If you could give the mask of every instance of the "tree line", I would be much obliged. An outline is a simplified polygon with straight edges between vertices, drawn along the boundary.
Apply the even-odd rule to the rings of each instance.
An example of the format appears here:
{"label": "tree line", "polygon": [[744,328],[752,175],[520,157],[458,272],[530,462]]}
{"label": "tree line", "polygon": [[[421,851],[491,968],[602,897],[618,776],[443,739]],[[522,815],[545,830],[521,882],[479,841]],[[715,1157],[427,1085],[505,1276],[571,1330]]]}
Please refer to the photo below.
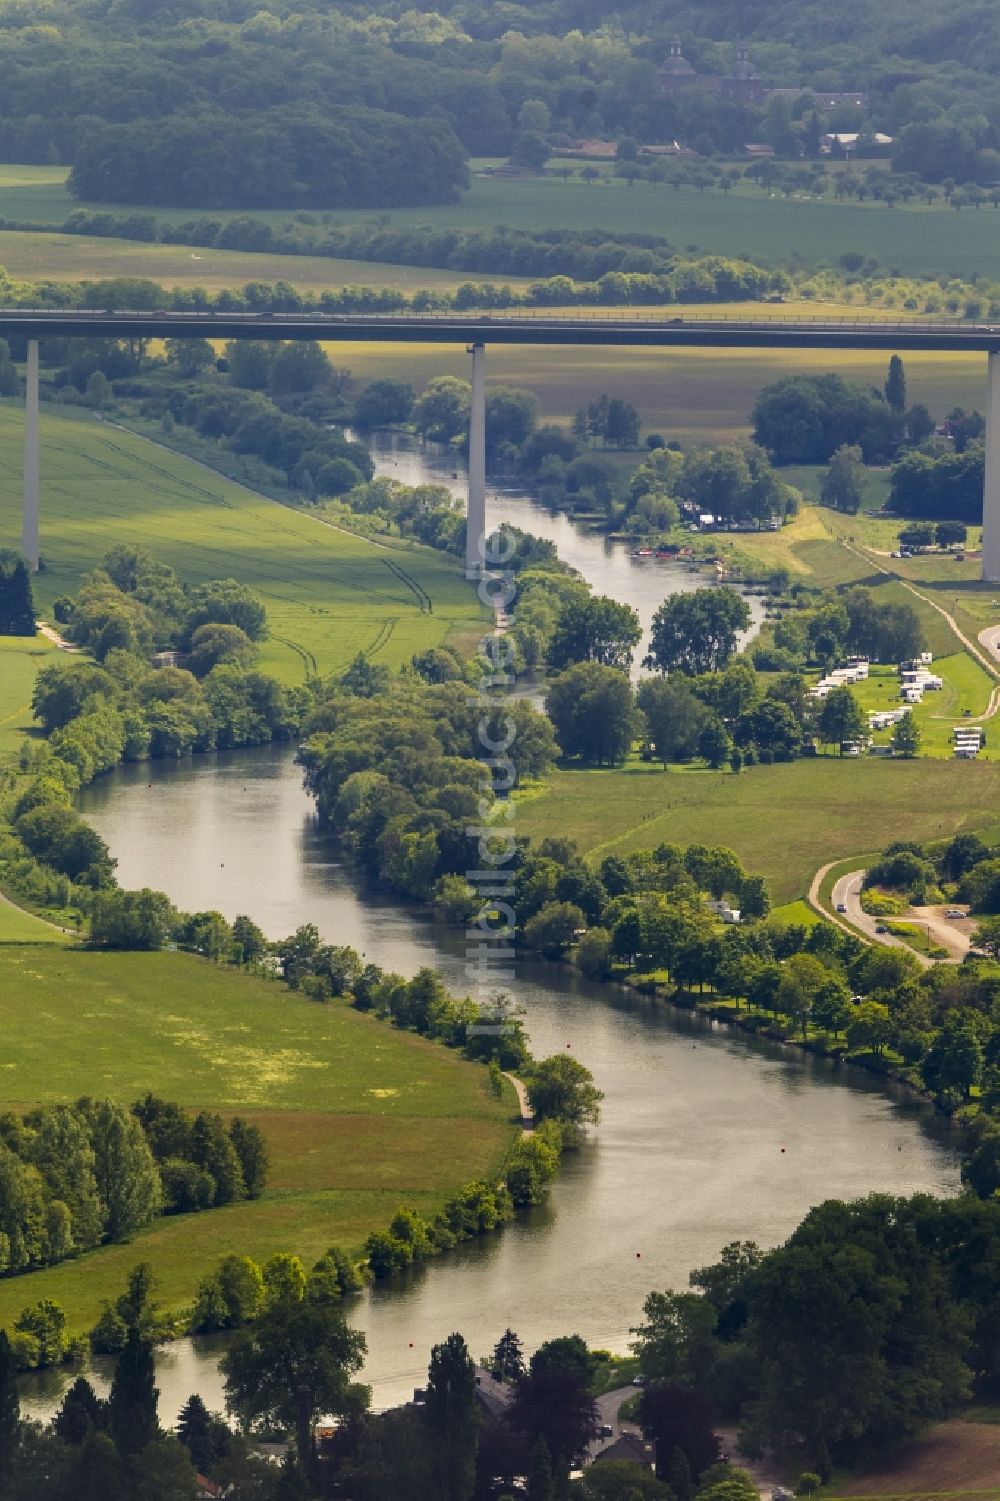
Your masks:
{"label": "tree line", "polygon": [[[192,1119],[179,1106],[148,1095],[129,1110],[113,1101],[84,1098],[72,1105],[41,1106],[21,1117],[7,1111],[0,1121],[0,1274],[11,1276],[54,1264],[106,1242],[125,1242],[160,1213],[187,1212],[260,1196],[266,1182],[269,1155],[260,1129],[238,1118],[226,1129],[219,1116],[203,1111]],[[38,1365],[39,1358],[29,1330],[14,1340],[15,1359],[24,1366]]]}
{"label": "tree line", "polygon": [[164,204],[206,209],[382,207],[456,202],[468,182],[464,153],[450,125],[437,118],[410,119],[383,110],[335,108],[321,111],[287,107],[247,112],[198,111],[160,118],[98,125],[79,138],[67,186],[73,195],[90,201],[135,204]]}

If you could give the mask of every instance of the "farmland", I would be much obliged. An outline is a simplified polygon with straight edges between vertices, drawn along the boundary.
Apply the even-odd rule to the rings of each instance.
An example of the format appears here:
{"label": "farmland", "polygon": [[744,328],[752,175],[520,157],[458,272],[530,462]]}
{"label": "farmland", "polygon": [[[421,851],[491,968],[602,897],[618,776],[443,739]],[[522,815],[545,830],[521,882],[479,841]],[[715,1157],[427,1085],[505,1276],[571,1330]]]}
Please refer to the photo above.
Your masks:
{"label": "farmland", "polygon": [[959,831],[999,830],[996,810],[1000,796],[1000,764],[943,762],[927,759],[888,762],[820,757],[780,765],[756,766],[737,775],[632,762],[617,770],[560,771],[518,803],[518,831],[538,841],[547,837],[572,837],[591,858],[649,848],[663,842],[718,844],[733,848],[747,869],[766,876],[773,902],[783,905],[804,895],[816,870],[826,863],[882,847],[906,828],[906,837],[917,841],[943,839]]}
{"label": "farmland", "polygon": [[[749,414],[758,393],[766,385],[787,375],[833,373],[880,387],[885,378],[886,356],[842,351],[731,350],[693,349],[675,352],[648,348],[585,349],[565,346],[490,347],[486,366],[490,383],[529,387],[539,398],[545,420],[568,422],[574,412],[602,392],[634,402],[645,428],[685,442],[706,443],[747,438],[750,429]],[[386,376],[409,380],[418,390],[439,374],[469,378],[467,358],[462,347],[394,343],[348,343],[326,346],[333,361],[351,371],[358,385]],[[921,352],[906,355],[908,394],[941,416],[955,405],[982,409],[985,398],[985,360],[978,356]],[[761,315],[760,304],[715,306],[714,316]],[[838,310],[809,304],[810,315],[828,315]]]}
{"label": "farmland", "polygon": [[996,1501],[1000,1496],[1000,1425],[994,1422],[957,1420],[937,1425],[924,1436],[909,1443],[898,1452],[861,1476],[842,1485],[836,1485],[826,1494],[839,1497],[868,1498],[872,1501],[919,1501],[932,1497],[937,1501],[966,1498],[970,1501]]}
{"label": "farmland", "polygon": [[[47,569],[37,580],[37,600],[44,612],[58,595],[75,592],[81,579],[117,541],[143,546],[190,582],[235,576],[258,593],[267,607],[270,633],[259,654],[260,667],[287,682],[301,681],[308,673],[341,670],[359,652],[393,668],[407,661],[413,653],[477,631],[480,609],[456,562],[416,545],[387,549],[322,523],[315,517],[264,498],[187,459],[119,428],[45,411],[41,422],[42,546]],[[19,539],[21,412],[6,405],[0,411],[0,545],[16,545]]]}
{"label": "farmland", "polygon": [[[729,194],[627,184],[619,178],[595,185],[542,177],[510,178],[479,175],[474,161],[471,185],[458,204],[397,210],[379,217],[395,226],[431,224],[437,227],[486,228],[501,223],[526,229],[595,229],[613,223],[619,231],[662,235],[678,247],[725,255],[744,255],[780,265],[792,258],[808,263],[829,262],[850,251],[868,254],[905,274],[990,275],[995,271],[995,211],[958,212],[943,206],[886,207],[882,202],[848,203],[800,197],[772,196],[746,185]],[[116,205],[88,205],[72,198],[65,189],[65,167],[5,166],[0,169],[0,216],[9,221],[60,225],[75,208],[90,206],[115,213]],[[331,217],[337,225],[372,219],[371,210],[339,211]],[[256,216],[281,223],[292,217],[288,210],[260,211]],[[191,219],[191,210],[157,209],[161,219]]]}
{"label": "farmland", "polygon": [[498,1102],[490,1094],[486,1071],[437,1046],[340,1005],[317,1005],[290,994],[283,987],[179,954],[106,954],[0,947],[0,988],[5,1014],[4,1109],[75,1098],[83,1092],[130,1102],[149,1089],[186,1106],[238,1113],[262,1126],[274,1161],[265,1197],[201,1215],[195,1227],[187,1215],[157,1220],[130,1245],[111,1246],[61,1265],[0,1283],[0,1323],[8,1324],[27,1303],[50,1295],[63,1303],[76,1329],[93,1320],[102,1299],[117,1294],[136,1260],[153,1261],[163,1302],[174,1309],[191,1300],[197,1282],[223,1253],[236,1252],[258,1258],[288,1250],[313,1260],[334,1241],[357,1251],[369,1230],[384,1225],[402,1201],[430,1214],[465,1181],[498,1169],[513,1135],[514,1094]]}

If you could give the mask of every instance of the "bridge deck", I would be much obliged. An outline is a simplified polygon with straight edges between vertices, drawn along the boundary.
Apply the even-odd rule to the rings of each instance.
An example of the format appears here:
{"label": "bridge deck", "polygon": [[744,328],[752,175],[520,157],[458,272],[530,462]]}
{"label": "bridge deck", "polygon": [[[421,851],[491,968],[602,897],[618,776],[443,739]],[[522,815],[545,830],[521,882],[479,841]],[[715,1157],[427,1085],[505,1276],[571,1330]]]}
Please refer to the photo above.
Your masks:
{"label": "bridge deck", "polygon": [[139,311],[0,309],[0,337],[85,337],[253,339],[476,344],[657,346],[667,348],[715,347],[965,351],[986,353],[1000,351],[1000,324],[869,320],[793,320],[765,316],[755,319],[686,319],[682,313],[658,319],[616,313],[588,313],[575,317],[519,312],[515,314],[377,314]]}

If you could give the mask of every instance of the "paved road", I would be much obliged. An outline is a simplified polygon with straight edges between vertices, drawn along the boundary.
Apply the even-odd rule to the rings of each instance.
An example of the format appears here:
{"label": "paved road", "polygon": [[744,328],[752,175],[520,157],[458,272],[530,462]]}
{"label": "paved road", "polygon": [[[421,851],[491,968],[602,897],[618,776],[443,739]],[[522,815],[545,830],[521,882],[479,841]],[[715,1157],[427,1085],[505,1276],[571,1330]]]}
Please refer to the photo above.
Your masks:
{"label": "paved road", "polygon": [[835,883],[832,894],[832,902],[835,908],[841,905],[846,906],[846,913],[842,915],[871,942],[880,943],[888,947],[900,948],[912,953],[924,969],[931,967],[933,961],[915,951],[901,939],[889,933],[876,933],[876,925],[884,920],[872,917],[862,909],[861,898],[862,884],[866,873],[864,869],[851,872],[841,878]]}

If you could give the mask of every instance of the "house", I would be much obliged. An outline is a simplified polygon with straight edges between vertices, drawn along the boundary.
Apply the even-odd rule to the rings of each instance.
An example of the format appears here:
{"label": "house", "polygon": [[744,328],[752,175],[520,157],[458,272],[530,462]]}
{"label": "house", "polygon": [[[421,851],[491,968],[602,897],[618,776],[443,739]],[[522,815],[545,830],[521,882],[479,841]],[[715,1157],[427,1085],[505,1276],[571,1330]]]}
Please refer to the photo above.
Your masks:
{"label": "house", "polygon": [[732,925],[739,924],[741,916],[740,910],[732,908],[723,901],[709,899],[706,903],[707,909],[715,915],[721,918],[723,922]]}
{"label": "house", "polygon": [[656,1445],[654,1440],[646,1439],[638,1434],[624,1432],[616,1440],[598,1453],[595,1458],[594,1463],[610,1461],[628,1461],[655,1469],[656,1457]]}
{"label": "house", "polygon": [[511,1388],[499,1381],[485,1367],[477,1365],[474,1370],[475,1382],[475,1395],[479,1404],[488,1416],[499,1419],[503,1417],[511,1399]]}
{"label": "house", "polygon": [[198,1497],[213,1498],[222,1498],[226,1495],[223,1487],[198,1472],[195,1476],[195,1492]]}

